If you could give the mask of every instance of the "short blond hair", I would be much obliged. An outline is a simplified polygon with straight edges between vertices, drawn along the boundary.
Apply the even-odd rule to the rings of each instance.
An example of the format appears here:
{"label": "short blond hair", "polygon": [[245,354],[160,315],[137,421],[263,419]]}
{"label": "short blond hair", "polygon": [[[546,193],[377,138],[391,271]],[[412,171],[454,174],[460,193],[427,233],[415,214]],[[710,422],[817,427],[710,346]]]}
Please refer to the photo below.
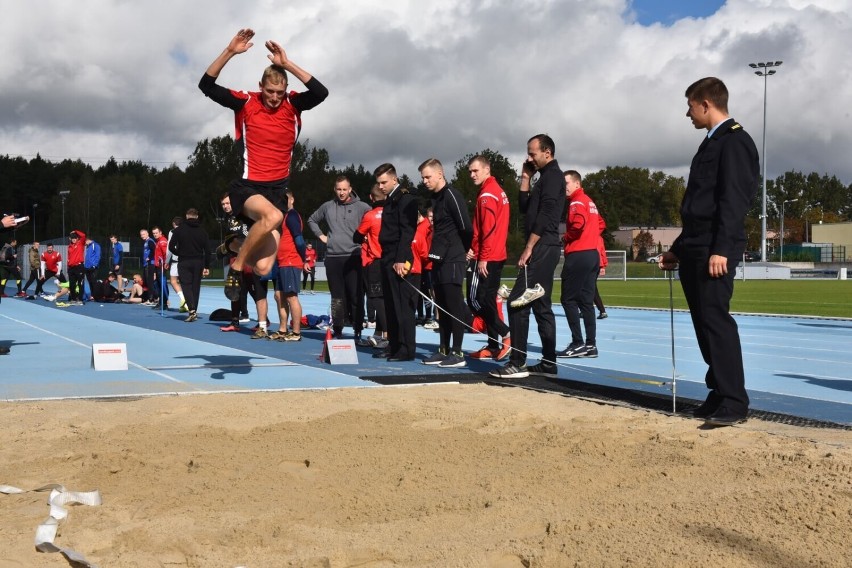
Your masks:
{"label": "short blond hair", "polygon": [[262,76],[261,83],[263,86],[268,81],[273,84],[279,84],[283,83],[286,87],[288,83],[288,77],[285,69],[276,65],[271,65],[265,68]]}

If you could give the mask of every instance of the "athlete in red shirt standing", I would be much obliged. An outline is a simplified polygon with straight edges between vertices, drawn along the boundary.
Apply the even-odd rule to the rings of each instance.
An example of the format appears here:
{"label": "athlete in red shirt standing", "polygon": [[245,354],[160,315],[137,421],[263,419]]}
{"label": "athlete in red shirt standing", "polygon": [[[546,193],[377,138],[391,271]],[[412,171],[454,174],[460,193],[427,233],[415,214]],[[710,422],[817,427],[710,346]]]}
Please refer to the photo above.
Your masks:
{"label": "athlete in red shirt standing", "polygon": [[[470,249],[467,254],[468,261],[476,261],[476,267],[471,273],[468,288],[468,301],[472,311],[484,321],[488,338],[486,346],[470,355],[474,359],[492,358],[499,361],[508,356],[510,351],[509,327],[502,319],[502,307],[498,309],[496,298],[501,281],[502,270],[507,257],[506,243],[508,232],[510,211],[508,198],[496,179],[491,175],[490,162],[486,156],[478,155],[469,160],[468,169],[472,180],[480,189],[476,203],[473,221],[473,237]],[[503,337],[502,342],[497,339]]]}
{"label": "athlete in red shirt standing", "polygon": [[[269,40],[265,43],[272,65],[265,69],[260,84],[260,92],[243,92],[230,90],[216,84],[216,78],[232,57],[245,52],[253,46],[254,30],[241,28],[225,49],[210,65],[198,86],[206,96],[235,112],[235,139],[242,149],[244,168],[242,178],[231,183],[228,191],[234,215],[252,225],[231,266],[225,285],[226,296],[233,301],[239,298],[241,281],[240,273],[245,266],[253,266],[256,274],[265,275],[271,272],[275,262],[283,219],[287,208],[284,193],[287,187],[292,152],[301,127],[301,112],[317,106],[327,97],[328,91],[319,81],[289,59],[285,51],[278,43]],[[291,73],[309,89],[305,93],[287,92],[287,72]]]}
{"label": "athlete in red shirt standing", "polygon": [[69,303],[72,305],[82,305],[82,299],[84,286],[83,281],[85,276],[84,265],[85,246],[86,234],[79,230],[72,230],[69,236],[70,242],[67,248],[68,273],[69,285]]}
{"label": "athlete in red shirt standing", "polygon": [[[582,188],[580,174],[574,170],[564,171],[566,186],[566,195],[570,202],[566,222],[566,233],[563,237],[564,247],[564,263],[561,275],[562,282],[561,301],[571,332],[572,340],[566,349],[557,353],[557,357],[580,358],[590,358],[597,357],[594,299],[597,278],[600,270],[600,254],[598,248],[601,236],[606,226],[595,204]],[[581,314],[587,337],[584,343],[580,322]]]}

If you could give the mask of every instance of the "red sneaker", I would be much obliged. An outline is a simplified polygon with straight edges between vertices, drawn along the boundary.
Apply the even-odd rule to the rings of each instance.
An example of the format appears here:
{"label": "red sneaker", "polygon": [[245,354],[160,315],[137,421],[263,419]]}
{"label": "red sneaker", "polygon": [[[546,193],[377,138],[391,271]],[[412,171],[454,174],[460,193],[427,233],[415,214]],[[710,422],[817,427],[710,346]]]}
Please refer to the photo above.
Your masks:
{"label": "red sneaker", "polygon": [[503,340],[502,345],[498,353],[494,357],[494,361],[501,361],[508,357],[511,351],[511,341],[508,335]]}
{"label": "red sneaker", "polygon": [[239,326],[237,325],[231,324],[227,326],[220,327],[220,331],[225,332],[238,332],[239,330]]}
{"label": "red sneaker", "polygon": [[488,359],[493,358],[494,354],[490,347],[485,346],[477,351],[468,354],[466,355],[472,359]]}

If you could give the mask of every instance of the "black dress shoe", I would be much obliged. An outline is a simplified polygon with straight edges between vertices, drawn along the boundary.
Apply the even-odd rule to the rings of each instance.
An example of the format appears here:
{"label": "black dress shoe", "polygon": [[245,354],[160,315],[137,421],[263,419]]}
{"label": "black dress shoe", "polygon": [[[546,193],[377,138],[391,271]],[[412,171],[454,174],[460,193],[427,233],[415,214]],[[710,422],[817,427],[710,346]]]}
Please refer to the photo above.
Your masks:
{"label": "black dress shoe", "polygon": [[378,359],[383,358],[387,358],[391,356],[391,353],[387,350],[381,350],[383,351],[378,351],[374,353],[373,353],[372,357]]}
{"label": "black dress shoe", "polygon": [[707,400],[698,407],[692,411],[692,415],[696,418],[705,419],[714,414],[718,410],[720,403],[716,401]]}
{"label": "black dress shoe", "polygon": [[692,414],[695,418],[704,419],[715,413],[721,405],[723,399],[716,394],[715,391],[711,391],[704,402],[698,407],[693,410]]}
{"label": "black dress shoe", "polygon": [[387,359],[388,362],[398,362],[413,361],[415,357],[404,354],[398,353],[390,356]]}
{"label": "black dress shoe", "polygon": [[734,412],[723,406],[715,410],[717,411],[705,418],[705,424],[709,425],[722,427],[727,426],[732,426],[737,424],[744,423],[747,419],[747,412]]}

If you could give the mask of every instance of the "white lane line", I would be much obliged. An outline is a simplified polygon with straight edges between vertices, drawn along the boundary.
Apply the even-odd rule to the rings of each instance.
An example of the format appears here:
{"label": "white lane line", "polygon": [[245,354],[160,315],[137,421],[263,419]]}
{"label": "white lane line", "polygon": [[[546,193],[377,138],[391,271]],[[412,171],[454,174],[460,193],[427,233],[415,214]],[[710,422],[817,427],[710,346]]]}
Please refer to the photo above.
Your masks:
{"label": "white lane line", "polygon": [[[48,329],[37,326],[27,321],[21,320],[4,315],[0,315],[3,318],[31,328],[54,337],[89,350],[93,349],[91,345],[80,342],[67,336],[56,333]],[[164,373],[159,372],[128,360],[128,365],[132,366],[137,369],[144,371],[173,382],[181,384],[186,384],[185,382]]]}

